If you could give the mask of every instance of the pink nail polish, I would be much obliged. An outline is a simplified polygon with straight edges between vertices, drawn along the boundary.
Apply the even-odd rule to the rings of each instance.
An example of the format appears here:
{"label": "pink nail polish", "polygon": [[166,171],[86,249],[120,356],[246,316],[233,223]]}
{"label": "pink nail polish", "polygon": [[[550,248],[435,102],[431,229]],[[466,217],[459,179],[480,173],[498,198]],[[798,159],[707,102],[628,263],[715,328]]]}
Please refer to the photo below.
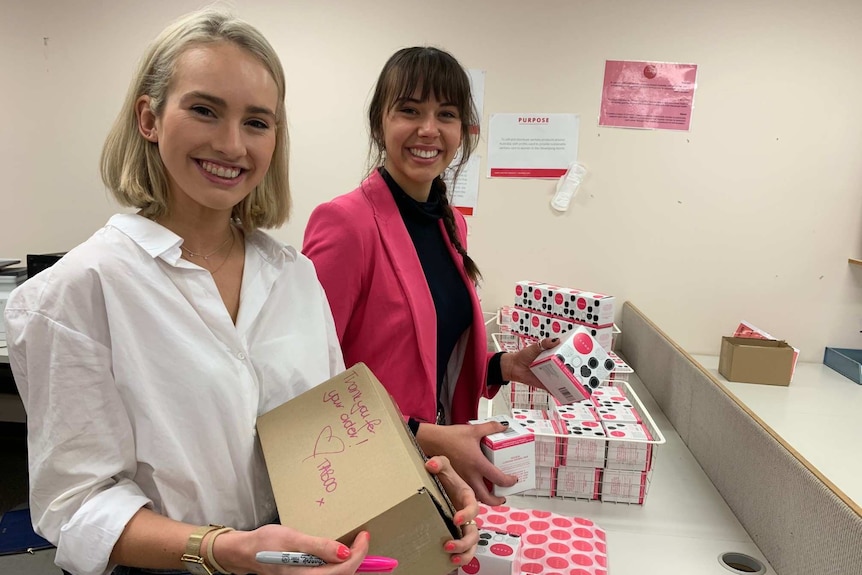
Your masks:
{"label": "pink nail polish", "polygon": [[342,545],[338,548],[337,553],[337,557],[342,560],[345,560],[349,558],[350,554],[350,550],[347,546]]}
{"label": "pink nail polish", "polygon": [[445,545],[445,550],[448,552],[450,552],[454,550],[455,548],[455,544],[450,542]]}
{"label": "pink nail polish", "polygon": [[461,557],[456,555],[452,557],[452,562],[456,564],[460,564],[461,562]]}

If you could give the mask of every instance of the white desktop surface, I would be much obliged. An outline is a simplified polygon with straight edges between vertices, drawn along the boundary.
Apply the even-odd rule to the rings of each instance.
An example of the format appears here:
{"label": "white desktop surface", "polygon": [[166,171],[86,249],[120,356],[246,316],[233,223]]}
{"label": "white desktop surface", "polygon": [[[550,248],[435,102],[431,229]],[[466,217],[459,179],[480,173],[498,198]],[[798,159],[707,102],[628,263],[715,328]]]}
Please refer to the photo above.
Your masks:
{"label": "white desktop surface", "polygon": [[717,372],[719,356],[693,355],[694,359],[725,385],[727,389],[789,445],[858,506],[862,506],[862,459],[858,456],[862,442],[862,387],[821,363],[799,362],[790,386],[778,386],[730,382]]}
{"label": "white desktop surface", "polygon": [[[768,575],[776,574],[736,518],[650,395],[635,375],[629,382],[666,438],[666,443],[656,447],[653,473],[644,505],[636,505],[518,496],[509,496],[507,504],[519,508],[548,510],[566,515],[589,518],[607,532],[609,571],[615,575],[666,575],[670,573],[696,573],[700,575],[728,575],[729,571],[720,565],[718,558],[724,552],[741,552],[755,557],[766,565]],[[493,402],[494,412],[505,412],[505,405],[501,398]],[[8,356],[3,348],[0,360],[8,362]]]}
{"label": "white desktop surface", "polygon": [[[637,377],[633,377],[629,382],[666,438],[666,443],[656,447],[653,473],[644,505],[634,505],[525,496],[509,496],[506,504],[516,508],[541,509],[592,520],[607,533],[608,572],[614,575],[666,575],[671,572],[704,575],[729,575],[730,571],[719,565],[718,556],[726,552],[741,552],[759,559],[767,568],[766,574],[775,575],[773,570]],[[498,397],[493,403],[494,413],[505,413],[505,402]],[[479,412],[485,413],[483,405]]]}

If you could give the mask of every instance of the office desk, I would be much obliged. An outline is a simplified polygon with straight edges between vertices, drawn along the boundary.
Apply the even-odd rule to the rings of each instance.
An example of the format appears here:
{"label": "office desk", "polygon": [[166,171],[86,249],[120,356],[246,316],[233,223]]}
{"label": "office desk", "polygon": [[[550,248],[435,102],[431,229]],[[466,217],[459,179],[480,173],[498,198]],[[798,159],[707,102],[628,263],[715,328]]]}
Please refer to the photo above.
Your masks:
{"label": "office desk", "polygon": [[859,508],[862,504],[862,460],[858,456],[862,439],[862,387],[822,364],[803,362],[797,365],[793,380],[788,387],[729,382],[717,372],[719,357],[695,355],[694,359],[707,369],[757,417],[770,427],[794,450],[819,471],[821,475]]}
{"label": "office desk", "polygon": [[22,402],[17,392],[9,363],[8,351],[5,340],[0,340],[0,422],[25,423],[26,417]]}
{"label": "office desk", "polygon": [[[541,509],[592,519],[607,532],[609,571],[614,575],[666,575],[670,573],[696,573],[700,575],[728,575],[729,571],[719,564],[718,557],[725,552],[742,552],[757,558],[766,565],[768,575],[776,575],[769,565],[640,381],[634,376],[630,383],[668,441],[657,448],[654,470],[645,505],[635,505],[517,496],[508,497],[508,504],[515,507]],[[24,421],[23,407],[18,397],[4,393],[0,405],[0,420],[5,419],[3,402],[7,395],[14,405],[12,415]],[[0,359],[0,370],[7,370],[12,381],[5,348]],[[500,396],[490,407],[497,413],[506,409]],[[483,405],[480,411],[484,413],[489,405]]]}
{"label": "office desk", "polygon": [[[517,496],[508,497],[507,504],[514,507],[540,509],[592,519],[607,532],[609,572],[614,575],[666,575],[670,573],[686,573],[702,575],[729,575],[729,571],[719,564],[718,557],[725,552],[741,552],[757,558],[766,565],[768,575],[775,573],[640,381],[634,376],[630,383],[666,438],[666,444],[658,446],[651,482],[644,506],[635,505]],[[501,397],[493,401],[493,412],[505,412],[505,404]]]}

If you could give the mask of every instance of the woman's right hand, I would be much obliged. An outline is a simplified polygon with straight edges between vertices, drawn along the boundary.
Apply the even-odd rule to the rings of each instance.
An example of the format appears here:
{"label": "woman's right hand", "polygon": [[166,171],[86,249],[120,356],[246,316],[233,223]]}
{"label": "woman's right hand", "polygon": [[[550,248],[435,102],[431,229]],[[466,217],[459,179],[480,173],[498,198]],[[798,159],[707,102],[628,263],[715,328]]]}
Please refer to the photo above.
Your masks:
{"label": "woman's right hand", "polygon": [[481,450],[480,443],[483,437],[503,431],[507,428],[496,420],[477,424],[440,425],[421,423],[416,435],[417,441],[427,456],[445,455],[449,460],[456,473],[471,487],[480,502],[493,506],[505,503],[505,498],[493,495],[488,485],[497,485],[503,487],[512,487],[517,481],[517,476],[506,474],[490,462]]}
{"label": "woman's right hand", "polygon": [[[251,531],[234,531],[219,535],[213,545],[213,554],[218,564],[233,573],[255,573],[259,575],[299,575],[303,573],[310,575],[350,575],[354,573],[368,552],[370,533],[363,531],[358,534],[349,548],[338,541],[308,535],[286,526],[270,524]],[[261,551],[291,551],[308,553],[323,559],[328,565],[317,567],[300,567],[259,563],[255,559],[256,553]]]}

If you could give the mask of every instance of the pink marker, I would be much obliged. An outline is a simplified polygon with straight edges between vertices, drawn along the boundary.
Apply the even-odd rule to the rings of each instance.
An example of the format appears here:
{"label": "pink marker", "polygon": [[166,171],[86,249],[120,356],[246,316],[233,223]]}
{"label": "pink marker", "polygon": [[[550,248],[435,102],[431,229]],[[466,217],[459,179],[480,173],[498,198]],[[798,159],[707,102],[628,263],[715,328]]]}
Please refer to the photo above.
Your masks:
{"label": "pink marker", "polygon": [[[256,560],[261,563],[301,566],[319,566],[326,565],[325,561],[314,555],[298,552],[262,551],[256,554]],[[356,571],[358,573],[391,573],[398,565],[398,561],[393,558],[378,556],[366,556]]]}

